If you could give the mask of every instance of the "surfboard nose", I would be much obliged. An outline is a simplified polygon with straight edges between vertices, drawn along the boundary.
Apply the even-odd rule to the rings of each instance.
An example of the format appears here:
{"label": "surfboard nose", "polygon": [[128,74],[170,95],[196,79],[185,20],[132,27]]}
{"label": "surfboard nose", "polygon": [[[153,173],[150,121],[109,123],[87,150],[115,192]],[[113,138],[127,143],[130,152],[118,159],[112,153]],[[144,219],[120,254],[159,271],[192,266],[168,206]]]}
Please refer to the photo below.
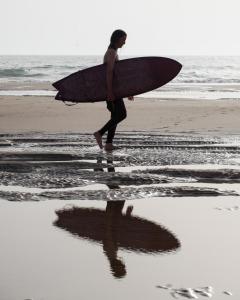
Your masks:
{"label": "surfboard nose", "polygon": [[174,66],[175,64],[176,72],[176,77],[181,70],[182,68],[183,67],[181,63],[175,60],[173,60]]}
{"label": "surfboard nose", "polygon": [[152,72],[153,72],[155,78],[159,78],[157,79],[162,82],[162,86],[163,85],[168,82],[175,78],[178,75],[182,68],[182,64],[175,60],[170,58],[156,58],[156,59],[152,68],[153,68]]}

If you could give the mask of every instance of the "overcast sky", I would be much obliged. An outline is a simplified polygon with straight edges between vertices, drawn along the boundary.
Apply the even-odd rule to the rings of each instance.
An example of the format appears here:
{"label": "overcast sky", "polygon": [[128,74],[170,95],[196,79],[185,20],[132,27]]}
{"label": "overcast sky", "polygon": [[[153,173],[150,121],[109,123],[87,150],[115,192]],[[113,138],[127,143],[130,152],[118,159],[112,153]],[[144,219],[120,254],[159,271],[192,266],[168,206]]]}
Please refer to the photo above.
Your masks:
{"label": "overcast sky", "polygon": [[240,0],[83,0],[0,0],[0,54],[101,54],[105,51],[112,31],[119,28],[124,29],[128,34],[127,43],[121,51],[121,55],[196,55],[200,54],[233,55],[240,55],[240,40],[239,36],[240,20]]}

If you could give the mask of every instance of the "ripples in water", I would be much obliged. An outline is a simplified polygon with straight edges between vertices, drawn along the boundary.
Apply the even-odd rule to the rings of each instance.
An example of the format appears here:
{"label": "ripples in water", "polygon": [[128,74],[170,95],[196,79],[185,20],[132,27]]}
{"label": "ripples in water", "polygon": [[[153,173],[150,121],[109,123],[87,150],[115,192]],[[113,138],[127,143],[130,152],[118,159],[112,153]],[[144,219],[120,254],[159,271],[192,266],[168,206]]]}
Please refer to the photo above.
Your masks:
{"label": "ripples in water", "polygon": [[[0,194],[2,198],[14,201],[60,199],[125,200],[150,197],[179,196],[199,196],[238,195],[236,184],[240,182],[240,138],[236,136],[220,137],[214,137],[195,135],[162,135],[143,132],[136,132],[130,133],[122,132],[117,135],[116,140],[117,149],[111,153],[102,151],[97,148],[91,134],[30,134],[0,135],[0,177],[1,183]],[[231,183],[231,189],[222,189],[219,183]],[[205,183],[206,186],[194,186],[194,183]],[[18,187],[17,191],[12,187]],[[200,170],[196,165],[201,166]],[[213,187],[208,184],[215,184]]]}

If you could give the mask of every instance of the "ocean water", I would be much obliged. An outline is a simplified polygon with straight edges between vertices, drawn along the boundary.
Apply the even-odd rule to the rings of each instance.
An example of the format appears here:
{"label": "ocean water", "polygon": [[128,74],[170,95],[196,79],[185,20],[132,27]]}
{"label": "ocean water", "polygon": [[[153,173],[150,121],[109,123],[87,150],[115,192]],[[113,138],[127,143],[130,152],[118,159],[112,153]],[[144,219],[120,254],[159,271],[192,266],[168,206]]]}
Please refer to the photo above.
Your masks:
{"label": "ocean water", "polygon": [[[240,99],[240,94],[239,90],[240,84],[240,56],[180,56],[176,57],[173,56],[169,57],[178,60],[183,66],[179,75],[171,82],[165,86],[151,92],[141,95],[143,97],[156,97],[164,99],[182,98],[191,99]],[[0,56],[0,95],[55,95],[53,87],[52,91],[41,89],[33,91],[29,88],[24,88],[17,91],[13,88],[10,92],[9,84],[6,89],[3,85],[10,82],[20,84],[20,83],[33,82],[50,83],[60,79],[74,72],[102,63],[102,56]],[[130,58],[125,56],[120,57],[120,59]]]}

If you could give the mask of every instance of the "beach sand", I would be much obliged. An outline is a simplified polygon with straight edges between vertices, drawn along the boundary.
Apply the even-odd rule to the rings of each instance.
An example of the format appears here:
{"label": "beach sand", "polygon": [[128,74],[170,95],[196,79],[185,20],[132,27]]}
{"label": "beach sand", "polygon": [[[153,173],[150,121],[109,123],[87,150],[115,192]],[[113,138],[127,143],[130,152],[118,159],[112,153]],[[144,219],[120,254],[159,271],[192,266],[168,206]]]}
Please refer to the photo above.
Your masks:
{"label": "beach sand", "polygon": [[[204,299],[208,296],[218,300],[231,299],[239,299],[240,293],[238,276],[240,271],[239,251],[240,247],[239,229],[240,197],[240,129],[239,124],[240,102],[236,100],[165,100],[136,98],[135,102],[125,101],[129,115],[119,126],[116,138],[118,149],[111,154],[97,149],[91,133],[103,125],[109,116],[104,103],[84,104],[68,107],[50,97],[34,96],[0,96],[1,109],[0,118],[1,137],[0,150],[0,239],[1,243],[0,268],[0,300],[34,300],[117,299],[121,300],[172,299]],[[125,201],[123,211],[126,220],[134,217],[140,227],[124,225],[114,209],[106,213],[104,230],[99,230],[95,208],[104,211],[108,200]],[[66,214],[72,206],[78,207],[82,217],[86,217],[85,227],[79,229],[71,220],[58,217],[56,212],[65,208]],[[162,228],[164,234],[154,238],[155,251],[145,242],[150,238],[149,228]],[[87,216],[83,214],[85,208],[89,208]],[[133,209],[130,217],[131,205]],[[119,235],[123,231],[127,233]]]}
{"label": "beach sand", "polygon": [[[167,133],[175,133],[218,134],[240,134],[239,118],[240,112],[240,102],[237,100],[187,100],[180,99],[172,100],[167,100],[136,98],[134,102],[125,100],[128,116],[119,126],[117,130],[124,131],[145,131],[158,132],[163,134]],[[0,120],[1,133],[28,132],[75,132],[90,133],[95,131],[105,124],[109,117],[109,113],[104,102],[96,103],[81,103],[74,106],[67,106],[63,103],[55,100],[53,97],[33,96],[0,96],[1,109]]]}

